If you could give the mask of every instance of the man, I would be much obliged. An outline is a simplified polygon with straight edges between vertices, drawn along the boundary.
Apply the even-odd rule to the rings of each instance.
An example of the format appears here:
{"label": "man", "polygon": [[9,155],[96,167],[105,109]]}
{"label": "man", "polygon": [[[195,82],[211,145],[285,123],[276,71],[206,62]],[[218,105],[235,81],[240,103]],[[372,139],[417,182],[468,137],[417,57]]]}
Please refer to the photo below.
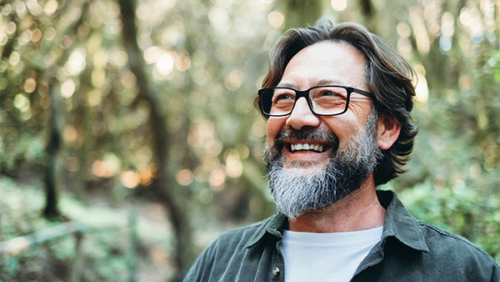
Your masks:
{"label": "man", "polygon": [[223,234],[200,255],[187,275],[184,281],[500,281],[500,267],[489,255],[466,240],[413,218],[406,210],[393,192],[376,190],[376,186],[386,183],[401,173],[413,146],[416,129],[411,123],[412,97],[415,91],[412,82],[413,69],[405,60],[385,45],[383,41],[360,25],[346,23],[333,26],[326,25],[287,31],[270,55],[270,69],[255,102],[268,120],[264,159],[267,166],[271,190],[279,214],[261,222]]}

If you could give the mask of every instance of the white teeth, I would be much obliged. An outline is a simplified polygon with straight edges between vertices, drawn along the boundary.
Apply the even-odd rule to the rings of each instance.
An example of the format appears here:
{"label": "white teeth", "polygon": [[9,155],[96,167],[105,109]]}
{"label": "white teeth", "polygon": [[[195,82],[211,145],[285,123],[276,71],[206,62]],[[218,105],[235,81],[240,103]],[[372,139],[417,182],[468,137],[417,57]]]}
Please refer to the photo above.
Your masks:
{"label": "white teeth", "polygon": [[312,150],[320,152],[323,152],[323,146],[310,144],[300,144],[292,145],[291,143],[291,150],[292,152],[300,150]]}

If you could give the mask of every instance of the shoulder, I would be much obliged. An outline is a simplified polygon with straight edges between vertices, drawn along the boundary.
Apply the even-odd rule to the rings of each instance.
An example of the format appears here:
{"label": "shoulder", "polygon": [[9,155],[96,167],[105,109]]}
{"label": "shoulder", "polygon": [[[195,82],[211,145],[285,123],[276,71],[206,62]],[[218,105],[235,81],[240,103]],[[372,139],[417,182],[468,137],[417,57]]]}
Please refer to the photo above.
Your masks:
{"label": "shoulder", "polygon": [[227,252],[228,251],[233,252],[238,249],[245,248],[253,242],[258,240],[262,238],[268,227],[275,216],[272,216],[262,221],[245,226],[232,230],[223,233],[213,242],[207,247],[207,250],[216,251],[218,250]]}
{"label": "shoulder", "polygon": [[229,231],[223,233],[213,242],[207,247],[206,251],[212,253],[219,251],[228,251],[233,252],[239,248],[243,248],[252,240],[259,237],[260,234],[264,232],[266,227],[273,218],[273,216],[262,221],[255,223]]}
{"label": "shoulder", "polygon": [[227,267],[230,265],[236,266],[242,264],[249,246],[258,241],[264,236],[268,227],[275,216],[274,216],[259,222],[229,231],[222,234],[207,247],[198,257],[190,269],[184,281],[211,281],[214,277],[218,277],[225,272]]}
{"label": "shoulder", "polygon": [[491,256],[465,238],[451,233],[428,223],[418,220],[409,213],[394,192],[390,191],[376,191],[381,203],[387,210],[386,219],[384,223],[384,232],[386,236],[393,235],[406,245],[416,250],[422,251],[432,256],[445,256],[449,258],[454,257],[465,259],[474,259],[498,265]]}
{"label": "shoulder", "polygon": [[480,248],[464,238],[451,233],[432,225],[418,220],[409,213],[401,202],[393,192],[379,191],[378,195],[381,203],[387,210],[386,218],[384,225],[383,245],[385,252],[384,260],[386,269],[393,274],[397,272],[401,277],[407,276],[420,277],[423,282],[430,277],[438,278],[444,281],[500,281],[500,267],[494,259]]}
{"label": "shoulder", "polygon": [[465,238],[454,234],[422,221],[417,221],[420,227],[429,250],[426,254],[427,258],[442,268],[452,268],[459,273],[461,273],[467,277],[474,277],[474,281],[500,281],[500,266],[492,257],[479,247],[475,245]]}
{"label": "shoulder", "polygon": [[225,232],[220,235],[217,240],[225,240],[229,239],[234,240],[234,239],[239,240],[250,239],[258,233],[264,229],[268,226],[270,221],[275,217],[273,216],[258,222],[245,226],[232,230]]}
{"label": "shoulder", "polygon": [[422,221],[418,221],[418,223],[424,233],[425,238],[428,245],[430,244],[429,248],[435,248],[440,247],[443,249],[453,248],[454,249],[458,247],[463,248],[470,252],[477,253],[478,255],[485,256],[491,258],[488,254],[465,238],[454,234],[430,224]]}

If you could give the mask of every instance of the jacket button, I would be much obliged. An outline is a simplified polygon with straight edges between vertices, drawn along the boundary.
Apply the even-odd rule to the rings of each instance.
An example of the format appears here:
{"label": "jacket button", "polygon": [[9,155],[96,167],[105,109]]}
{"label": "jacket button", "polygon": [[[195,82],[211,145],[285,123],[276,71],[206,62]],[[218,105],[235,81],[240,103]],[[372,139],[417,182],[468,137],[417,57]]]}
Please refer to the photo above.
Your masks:
{"label": "jacket button", "polygon": [[275,267],[273,270],[274,277],[275,276],[277,276],[279,274],[280,270],[278,267]]}

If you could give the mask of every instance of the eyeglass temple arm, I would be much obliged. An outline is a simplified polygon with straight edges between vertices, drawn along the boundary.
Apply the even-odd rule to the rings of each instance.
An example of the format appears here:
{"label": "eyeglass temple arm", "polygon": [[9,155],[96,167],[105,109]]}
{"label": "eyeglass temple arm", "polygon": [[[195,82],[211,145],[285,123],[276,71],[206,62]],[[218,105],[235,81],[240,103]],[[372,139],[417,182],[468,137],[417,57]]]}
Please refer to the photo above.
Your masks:
{"label": "eyeglass temple arm", "polygon": [[349,88],[351,92],[354,92],[370,98],[375,98],[375,95],[369,92],[364,91],[359,89],[353,88]]}

